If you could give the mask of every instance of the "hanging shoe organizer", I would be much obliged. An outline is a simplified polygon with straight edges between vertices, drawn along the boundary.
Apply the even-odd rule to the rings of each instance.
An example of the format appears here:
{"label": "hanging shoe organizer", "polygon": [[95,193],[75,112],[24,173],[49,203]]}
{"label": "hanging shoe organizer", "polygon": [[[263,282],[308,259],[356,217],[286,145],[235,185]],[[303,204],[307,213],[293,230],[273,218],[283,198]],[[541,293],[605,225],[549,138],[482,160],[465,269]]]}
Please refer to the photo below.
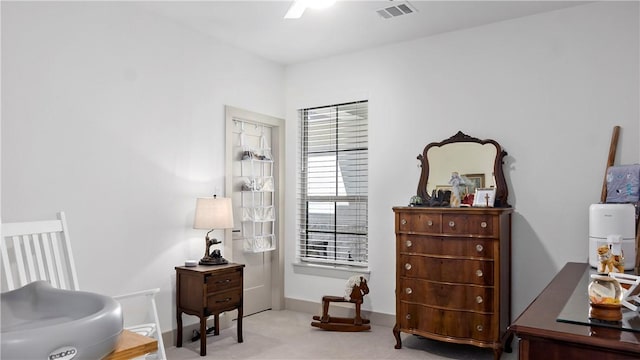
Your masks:
{"label": "hanging shoe organizer", "polygon": [[[245,252],[256,253],[270,251],[276,249],[275,224],[276,219],[275,198],[275,187],[273,174],[274,166],[272,153],[266,139],[264,126],[257,125],[236,120],[235,125],[241,127],[239,150],[240,174],[234,180],[240,193],[240,208],[241,230],[243,242],[243,248]],[[260,128],[259,147],[250,147],[246,138],[245,127]]]}

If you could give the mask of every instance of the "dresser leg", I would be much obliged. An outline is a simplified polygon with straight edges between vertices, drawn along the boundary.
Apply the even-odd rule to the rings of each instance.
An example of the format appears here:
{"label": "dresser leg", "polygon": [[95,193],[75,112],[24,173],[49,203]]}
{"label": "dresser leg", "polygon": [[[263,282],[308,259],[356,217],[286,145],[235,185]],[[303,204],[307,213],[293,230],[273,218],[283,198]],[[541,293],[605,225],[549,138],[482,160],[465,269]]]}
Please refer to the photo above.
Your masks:
{"label": "dresser leg", "polygon": [[215,314],[214,317],[214,336],[218,336],[219,334],[220,325],[219,318],[219,314]]}
{"label": "dresser leg", "polygon": [[[204,315],[200,320],[200,355],[205,357],[206,353],[206,321],[207,319]],[[218,328],[216,326],[216,332]]]}
{"label": "dresser leg", "polygon": [[499,360],[502,354],[503,349],[500,345],[500,347],[496,348],[493,349],[494,355],[494,360]]}
{"label": "dresser leg", "polygon": [[243,309],[242,304],[240,307],[239,305],[237,312],[238,312],[237,317],[237,332],[238,342],[241,343],[243,342],[243,332],[242,328],[243,314]]}
{"label": "dresser leg", "polygon": [[398,324],[395,324],[393,329],[393,333],[396,340],[395,350],[396,349],[400,349],[402,346],[400,333],[399,329]]}
{"label": "dresser leg", "polygon": [[182,347],[183,330],[182,325],[182,313],[181,311],[177,311],[177,334],[176,347]]}

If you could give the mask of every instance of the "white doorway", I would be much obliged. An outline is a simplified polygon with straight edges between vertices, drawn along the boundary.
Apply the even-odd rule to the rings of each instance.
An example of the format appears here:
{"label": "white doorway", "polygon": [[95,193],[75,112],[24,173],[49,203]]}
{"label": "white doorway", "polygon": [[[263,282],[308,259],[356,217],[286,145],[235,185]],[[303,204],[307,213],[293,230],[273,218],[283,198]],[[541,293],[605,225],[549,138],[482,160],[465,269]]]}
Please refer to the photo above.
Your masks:
{"label": "white doorway", "polygon": [[279,189],[283,188],[284,120],[225,105],[226,123],[226,168],[225,195],[232,198],[234,213],[234,229],[225,231],[225,239],[233,239],[224,243],[225,256],[234,262],[245,264],[244,275],[244,297],[243,312],[244,316],[270,309],[282,309],[284,302],[284,269],[283,265],[284,257],[282,236],[283,202],[283,194]]}

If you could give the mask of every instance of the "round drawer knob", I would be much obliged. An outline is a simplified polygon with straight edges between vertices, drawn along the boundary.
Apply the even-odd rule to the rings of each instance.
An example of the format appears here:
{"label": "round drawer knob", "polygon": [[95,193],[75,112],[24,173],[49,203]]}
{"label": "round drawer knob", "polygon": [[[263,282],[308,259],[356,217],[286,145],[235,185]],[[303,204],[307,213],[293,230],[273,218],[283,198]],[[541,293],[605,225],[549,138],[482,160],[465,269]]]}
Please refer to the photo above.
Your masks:
{"label": "round drawer knob", "polygon": [[408,288],[405,289],[406,294],[412,294],[412,289],[408,287]]}
{"label": "round drawer knob", "polygon": [[412,246],[412,242],[411,240],[407,240],[406,243],[406,247],[410,247]]}
{"label": "round drawer knob", "polygon": [[402,220],[401,218],[401,223],[402,225],[406,225],[407,224],[407,220],[403,218]]}
{"label": "round drawer knob", "polygon": [[483,302],[483,298],[481,296],[477,296],[476,299],[476,303],[481,304]]}
{"label": "round drawer knob", "polygon": [[484,249],[483,245],[479,244],[477,244],[476,247],[477,252],[482,252]]}
{"label": "round drawer knob", "polygon": [[478,277],[482,277],[483,275],[483,271],[479,269],[477,271],[476,269],[476,274]]}
{"label": "round drawer knob", "polygon": [[408,314],[405,316],[407,320],[410,320],[411,319],[411,315],[409,314]]}
{"label": "round drawer knob", "polygon": [[481,228],[486,228],[488,224],[486,223],[488,222],[483,221],[482,223],[481,221],[481,225],[480,223]]}
{"label": "round drawer knob", "polygon": [[410,270],[412,267],[413,266],[409,263],[407,263],[406,262],[405,267],[406,270]]}
{"label": "round drawer knob", "polygon": [[483,326],[481,325],[477,325],[476,328],[477,331],[482,332],[483,330]]}
{"label": "round drawer knob", "polygon": [[428,226],[433,226],[433,221],[432,220],[428,220],[427,223]]}
{"label": "round drawer knob", "polygon": [[455,223],[454,221],[450,221],[448,224],[451,228],[455,227]]}

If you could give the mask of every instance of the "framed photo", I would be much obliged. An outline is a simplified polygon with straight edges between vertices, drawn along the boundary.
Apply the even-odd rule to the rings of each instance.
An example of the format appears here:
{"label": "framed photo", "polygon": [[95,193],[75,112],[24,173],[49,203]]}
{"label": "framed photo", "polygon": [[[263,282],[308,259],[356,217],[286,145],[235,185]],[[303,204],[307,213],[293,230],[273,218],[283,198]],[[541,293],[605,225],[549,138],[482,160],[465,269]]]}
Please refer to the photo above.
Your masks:
{"label": "framed photo", "polygon": [[496,189],[494,188],[478,188],[475,190],[473,206],[476,207],[493,207],[494,205]]}
{"label": "framed photo", "polygon": [[479,173],[481,174],[462,174],[464,175],[461,175],[473,183],[471,185],[473,189],[484,188],[485,186],[485,174]]}

